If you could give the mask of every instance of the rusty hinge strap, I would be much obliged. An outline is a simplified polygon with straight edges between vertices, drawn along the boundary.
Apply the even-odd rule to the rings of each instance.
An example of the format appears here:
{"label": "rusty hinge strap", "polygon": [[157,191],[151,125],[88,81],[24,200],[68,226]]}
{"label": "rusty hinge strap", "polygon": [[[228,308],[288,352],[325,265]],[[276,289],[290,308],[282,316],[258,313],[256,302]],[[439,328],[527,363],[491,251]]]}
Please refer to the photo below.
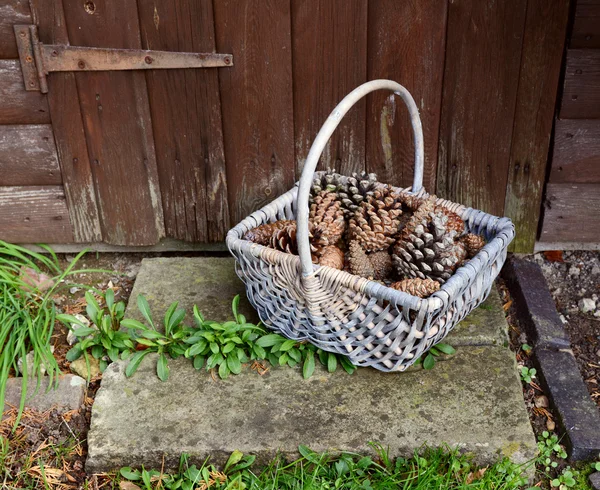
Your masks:
{"label": "rusty hinge strap", "polygon": [[77,71],[101,71],[124,70],[195,68],[228,67],[233,65],[233,56],[229,54],[173,52],[148,50],[100,48],[81,47],[62,45],[45,45],[39,42],[37,35],[37,27],[32,25],[15,25],[14,27],[26,89],[47,92],[46,75],[52,72]]}

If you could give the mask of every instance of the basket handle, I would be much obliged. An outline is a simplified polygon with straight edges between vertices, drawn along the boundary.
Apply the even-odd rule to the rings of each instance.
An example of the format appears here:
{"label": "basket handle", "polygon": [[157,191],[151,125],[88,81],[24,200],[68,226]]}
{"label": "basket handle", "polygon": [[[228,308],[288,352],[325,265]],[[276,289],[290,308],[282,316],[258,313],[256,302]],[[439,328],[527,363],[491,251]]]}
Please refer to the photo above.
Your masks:
{"label": "basket handle", "polygon": [[300,178],[297,199],[298,210],[297,217],[297,237],[298,249],[303,276],[308,276],[312,274],[314,269],[311,259],[308,224],[309,212],[308,200],[314,173],[320,157],[329,139],[343,117],[357,101],[374,90],[385,89],[392,91],[402,98],[409,111],[413,131],[415,151],[415,165],[412,192],[418,192],[422,187],[424,160],[424,150],[422,126],[417,107],[412,97],[406,88],[396,82],[389,80],[373,80],[359,86],[346,96],[334,109],[319,131],[311,147]]}

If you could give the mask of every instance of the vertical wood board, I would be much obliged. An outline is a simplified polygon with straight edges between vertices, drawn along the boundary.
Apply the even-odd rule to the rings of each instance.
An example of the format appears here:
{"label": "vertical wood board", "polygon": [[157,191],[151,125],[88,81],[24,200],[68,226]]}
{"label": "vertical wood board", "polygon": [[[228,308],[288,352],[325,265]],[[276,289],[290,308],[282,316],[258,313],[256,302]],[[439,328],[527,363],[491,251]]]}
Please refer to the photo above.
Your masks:
{"label": "vertical wood board", "polygon": [[[412,95],[419,109],[423,127],[425,151],[424,186],[429,191],[435,191],[435,181],[437,162],[438,142],[446,36],[447,0],[422,0],[418,2],[398,2],[394,0],[369,0],[368,53],[368,79],[391,79],[405,86]],[[366,153],[368,172],[376,172],[381,181],[404,187],[412,185],[414,170],[414,139],[408,113],[401,99],[389,92],[379,91],[367,97]]]}
{"label": "vertical wood board", "polygon": [[526,9],[526,2],[515,0],[500,2],[481,2],[477,0],[455,0],[449,4],[445,68],[438,161],[437,188],[439,196],[497,215],[502,215],[504,211],[504,196],[506,187],[518,82]]}
{"label": "vertical wood board", "polygon": [[532,252],[536,238],[548,158],[549,146],[557,99],[558,88],[569,13],[569,0],[556,0],[552,2],[545,0],[529,0],[524,35],[514,124],[506,190],[504,214],[512,219],[516,228],[516,237],[511,246],[511,251]]}
{"label": "vertical wood board", "polygon": [[[217,69],[155,70],[147,72],[147,78],[166,231],[167,236],[190,241],[204,242],[224,240],[229,224],[227,200],[227,188],[218,75]],[[143,49],[194,52],[215,52],[214,24],[212,3],[189,0],[172,0],[158,3],[152,0],[138,0]]]}
{"label": "vertical wood board", "polygon": [[229,201],[232,222],[236,223],[291,188],[294,181],[294,144],[292,82],[292,61],[290,27],[290,6],[288,0],[281,1],[269,0],[258,2],[247,0],[219,0],[214,6],[217,52],[234,54],[234,67],[219,69],[219,73]]}
{"label": "vertical wood board", "polygon": [[51,125],[2,125],[0,129],[0,186],[16,186],[53,185],[62,184],[62,179]]}
{"label": "vertical wood board", "polygon": [[73,241],[73,237],[64,191],[62,186],[37,186],[33,187],[11,186],[9,187],[0,187],[0,239],[11,243],[68,243]]}
{"label": "vertical wood board", "polygon": [[[367,81],[367,0],[292,0],[292,22],[294,101],[294,121],[296,164],[296,176],[299,176],[313,141],[322,125],[340,100],[359,85]],[[338,127],[325,148],[321,159],[320,168],[334,168],[339,172],[347,175],[365,170],[365,129],[366,99],[362,99],[352,108]]]}
{"label": "vertical wood board", "polygon": [[[102,236],[99,213],[83,123],[76,82],[74,73],[66,72],[64,73],[54,73],[48,77],[48,100],[52,117],[52,123],[62,175],[67,204],[73,229],[75,242],[98,242],[102,240]],[[62,0],[33,0],[32,5],[39,25],[38,30],[40,41],[49,44],[69,44],[63,9]]]}
{"label": "vertical wood board", "polygon": [[[119,245],[153,245],[164,235],[164,224],[145,74],[138,71],[76,73],[76,80],[99,207],[104,241]],[[74,0],[63,0],[69,42],[74,45],[114,48],[141,48],[137,5],[135,0],[116,2],[101,0],[85,3]]]}

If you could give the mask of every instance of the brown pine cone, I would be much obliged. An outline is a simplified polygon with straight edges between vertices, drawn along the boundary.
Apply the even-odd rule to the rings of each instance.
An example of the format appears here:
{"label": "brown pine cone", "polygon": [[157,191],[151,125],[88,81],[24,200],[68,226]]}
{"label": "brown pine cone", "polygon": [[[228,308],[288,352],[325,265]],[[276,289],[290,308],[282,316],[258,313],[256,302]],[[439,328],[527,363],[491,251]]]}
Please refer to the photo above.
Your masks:
{"label": "brown pine cone", "polygon": [[393,268],[392,259],[390,255],[387,251],[379,251],[368,254],[368,258],[371,263],[373,267],[374,272],[373,277],[374,280],[382,280],[388,278],[392,274]]}
{"label": "brown pine cone", "polygon": [[399,218],[402,214],[402,202],[400,196],[388,186],[377,189],[359,206],[350,220],[349,227],[349,239],[358,241],[362,248],[366,251],[371,252],[385,249],[391,245],[399,231],[400,223]]}
{"label": "brown pine cone", "polygon": [[348,260],[348,265],[351,273],[366,278],[373,278],[375,274],[374,268],[369,259],[366,253],[357,240],[350,242],[347,256]]}
{"label": "brown pine cone", "polygon": [[276,231],[283,229],[291,225],[295,225],[295,221],[291,220],[280,220],[273,223],[269,223],[261,225],[246,232],[243,238],[246,240],[263,245],[269,245],[271,238]]}
{"label": "brown pine cone", "polygon": [[344,219],[344,213],[340,202],[336,193],[331,191],[322,191],[315,196],[311,205],[309,219],[313,225],[320,228],[327,237],[330,243],[334,244],[340,240],[346,228],[346,223]]}
{"label": "brown pine cone", "polygon": [[460,238],[460,240],[464,245],[466,249],[469,258],[473,258],[481,249],[485,244],[485,240],[482,236],[471,233],[469,233]]}
{"label": "brown pine cone", "polygon": [[440,289],[440,285],[439,282],[429,279],[411,278],[413,279],[405,279],[401,281],[393,283],[390,287],[397,290],[402,291],[420,298],[425,298],[429,296]]}
{"label": "brown pine cone", "polygon": [[344,266],[344,253],[341,249],[334,245],[329,245],[323,249],[318,262],[321,266],[325,266],[340,270],[342,270]]}

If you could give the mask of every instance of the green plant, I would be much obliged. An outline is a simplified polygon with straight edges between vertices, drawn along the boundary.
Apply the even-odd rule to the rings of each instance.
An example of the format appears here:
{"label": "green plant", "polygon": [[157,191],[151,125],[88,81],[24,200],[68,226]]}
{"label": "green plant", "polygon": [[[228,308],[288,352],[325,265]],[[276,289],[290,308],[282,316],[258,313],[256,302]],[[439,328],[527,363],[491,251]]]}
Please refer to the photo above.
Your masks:
{"label": "green plant", "polygon": [[315,452],[305,446],[299,446],[300,459],[289,462],[278,456],[271,463],[260,469],[253,468],[254,456],[245,456],[239,451],[233,452],[222,471],[206,461],[199,467],[189,464],[189,456],[181,455],[179,469],[174,475],[145,469],[137,470],[128,467],[121,469],[120,476],[145,489],[187,490],[212,488],[216,490],[229,489],[357,489],[450,490],[464,489],[483,490],[514,490],[526,488],[527,480],[522,476],[523,466],[512,464],[507,458],[482,469],[471,462],[469,457],[447,448],[431,449],[423,448],[412,457],[392,459],[384,448],[376,444],[372,444],[375,457],[349,453],[336,455]]}
{"label": "green plant", "polygon": [[168,357],[175,358],[182,355],[191,360],[196,369],[216,369],[220,378],[225,379],[231,374],[239,374],[244,363],[267,360],[274,366],[286,365],[292,367],[302,363],[304,377],[312,376],[315,368],[315,356],[332,373],[340,365],[351,374],[356,368],[346,357],[322,351],[310,344],[288,339],[278,334],[270,333],[260,324],[256,325],[248,322],[243,314],[238,312],[239,296],[235,297],[232,302],[233,320],[221,323],[205,319],[197,307],[193,307],[194,327],[184,326],[185,311],[177,308],[177,303],[171,304],[164,317],[162,333],[156,329],[147,300],[140,294],[137,300],[137,306],[147,323],[132,319],[122,319],[121,325],[128,328],[132,341],[142,345],[143,349],[132,355],[125,371],[127,376],[133,375],[146,355],[151,352],[158,352],[157,374],[162,381],[169,377]]}
{"label": "green plant", "polygon": [[534,377],[535,378],[537,371],[535,368],[529,368],[525,366],[523,366],[520,371],[521,379],[524,382],[530,385]]}
{"label": "green plant", "polygon": [[591,465],[593,470],[600,472],[600,461],[598,462],[593,462]]}
{"label": "green plant", "polygon": [[[4,399],[7,380],[11,371],[18,373],[18,359],[22,357],[22,396],[20,401],[19,412],[15,425],[18,425],[25,401],[29,378],[38,378],[38,389],[42,369],[50,378],[49,389],[54,386],[60,370],[51,350],[51,341],[56,315],[55,306],[51,298],[61,283],[72,272],[77,260],[86,252],[81,252],[64,271],[61,270],[57,257],[49,247],[42,246],[48,255],[37,253],[21,247],[0,241],[0,408],[4,409]],[[25,358],[29,351],[33,351],[33,362],[30,370]]]}
{"label": "green plant", "polygon": [[437,358],[443,355],[449,356],[453,355],[457,352],[451,345],[444,343],[439,343],[429,349],[427,353],[424,358],[420,357],[414,364],[422,364],[423,368],[427,370],[430,370],[434,368]]}
{"label": "green plant", "polygon": [[119,330],[125,311],[125,305],[123,301],[115,302],[113,289],[107,289],[105,293],[99,292],[98,295],[103,305],[102,307],[91,291],[86,292],[85,297],[87,305],[86,312],[90,321],[93,326],[88,326],[73,315],[63,314],[57,315],[57,319],[67,326],[79,340],[68,352],[66,356],[67,360],[71,362],[77,360],[83,355],[89,365],[88,350],[94,358],[99,360],[100,369],[102,373],[107,367],[109,360],[113,362],[120,358],[126,358],[136,348],[128,332],[124,332]]}
{"label": "green plant", "polygon": [[524,352],[528,354],[532,351],[532,347],[529,345],[525,343],[526,344],[522,344],[521,348]]}
{"label": "green plant", "polygon": [[552,479],[551,484],[552,487],[556,487],[560,490],[565,490],[569,488],[574,488],[577,483],[575,479],[577,477],[576,472],[572,471],[570,467],[566,467],[560,475],[556,478]]}

